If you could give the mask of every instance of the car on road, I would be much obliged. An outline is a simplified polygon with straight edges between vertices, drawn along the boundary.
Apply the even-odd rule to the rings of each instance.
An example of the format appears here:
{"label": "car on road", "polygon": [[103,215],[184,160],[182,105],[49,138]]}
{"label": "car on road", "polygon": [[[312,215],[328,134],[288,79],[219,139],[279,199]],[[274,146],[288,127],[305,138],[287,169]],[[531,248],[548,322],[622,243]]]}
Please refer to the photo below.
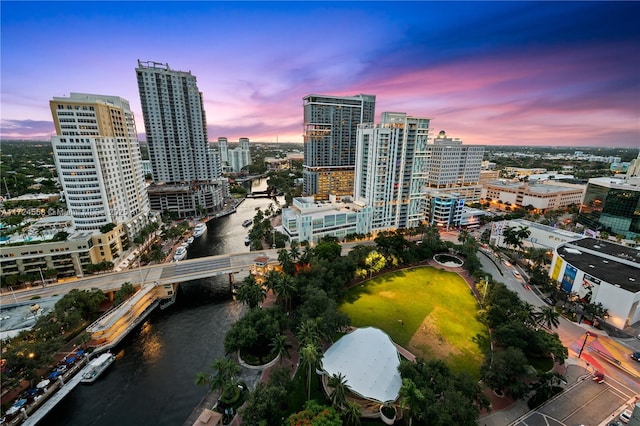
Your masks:
{"label": "car on road", "polygon": [[637,351],[632,353],[631,352],[630,357],[634,360],[640,362],[640,352]]}
{"label": "car on road", "polygon": [[513,265],[507,260],[505,259],[502,261],[505,266],[510,267]]}
{"label": "car on road", "polygon": [[544,297],[543,300],[546,303],[552,306],[555,306],[556,302],[553,298],[549,297]]}
{"label": "car on road", "polygon": [[518,279],[521,279],[522,277],[520,273],[518,271],[514,270],[513,272],[512,270],[513,275]]}
{"label": "car on road", "polygon": [[633,413],[629,410],[624,410],[619,416],[620,421],[621,421],[626,424],[627,423],[630,421],[632,414]]}
{"label": "car on road", "polygon": [[614,422],[608,423],[608,426],[623,426],[623,424],[617,421],[612,421]]}

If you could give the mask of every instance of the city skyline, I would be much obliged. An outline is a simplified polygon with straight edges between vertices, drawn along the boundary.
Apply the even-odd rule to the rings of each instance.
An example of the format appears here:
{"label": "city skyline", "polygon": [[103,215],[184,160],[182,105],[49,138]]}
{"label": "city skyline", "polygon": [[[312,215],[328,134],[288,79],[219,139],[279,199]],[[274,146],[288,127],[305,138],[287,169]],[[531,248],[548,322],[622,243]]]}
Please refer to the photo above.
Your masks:
{"label": "city skyline", "polygon": [[640,4],[633,2],[132,2],[2,2],[0,139],[49,139],[55,132],[48,105],[49,98],[77,92],[119,96],[130,102],[139,135],[145,134],[135,72],[137,60],[167,63],[174,69],[194,72],[204,99],[210,142],[226,136],[231,142],[247,136],[253,142],[303,142],[302,98],[310,94],[352,96],[360,93],[376,95],[376,123],[382,112],[393,111],[431,118],[434,130],[443,130],[470,145],[507,145],[639,147],[640,137],[640,31],[636,26],[640,16]]}

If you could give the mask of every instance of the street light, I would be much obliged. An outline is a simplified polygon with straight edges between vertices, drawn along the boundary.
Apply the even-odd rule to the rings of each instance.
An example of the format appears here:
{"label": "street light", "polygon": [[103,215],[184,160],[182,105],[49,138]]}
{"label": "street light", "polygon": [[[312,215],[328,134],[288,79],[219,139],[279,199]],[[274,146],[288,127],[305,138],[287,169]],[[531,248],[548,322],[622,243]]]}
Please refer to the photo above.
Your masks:
{"label": "street light", "polygon": [[580,358],[586,344],[588,337],[592,336],[591,335],[590,332],[586,332],[585,334],[585,338],[584,339],[581,347],[578,353],[578,358]]}

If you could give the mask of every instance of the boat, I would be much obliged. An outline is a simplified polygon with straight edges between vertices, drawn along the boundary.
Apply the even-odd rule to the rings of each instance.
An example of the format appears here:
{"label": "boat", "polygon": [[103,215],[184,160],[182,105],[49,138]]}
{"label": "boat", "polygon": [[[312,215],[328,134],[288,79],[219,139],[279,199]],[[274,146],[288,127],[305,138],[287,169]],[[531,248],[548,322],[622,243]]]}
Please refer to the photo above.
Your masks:
{"label": "boat", "polygon": [[173,257],[174,262],[175,261],[179,261],[184,259],[187,255],[187,251],[186,247],[182,246],[180,246],[176,251]]}
{"label": "boat", "polygon": [[193,237],[197,238],[203,235],[207,230],[207,225],[204,223],[199,223],[195,226],[194,230]]}
{"label": "boat", "polygon": [[250,238],[248,235],[244,237],[244,243],[245,245],[249,245],[250,243]]}
{"label": "boat", "polygon": [[88,371],[82,374],[81,382],[86,383],[91,383],[98,379],[99,376],[114,362],[116,357],[109,352],[102,354],[97,358],[91,361],[87,367]]}
{"label": "boat", "polygon": [[188,238],[186,242],[189,245],[193,243],[194,241],[194,237],[192,236]]}
{"label": "boat", "polygon": [[252,220],[248,219],[246,220],[242,223],[243,228],[244,227],[249,227],[253,222]]}

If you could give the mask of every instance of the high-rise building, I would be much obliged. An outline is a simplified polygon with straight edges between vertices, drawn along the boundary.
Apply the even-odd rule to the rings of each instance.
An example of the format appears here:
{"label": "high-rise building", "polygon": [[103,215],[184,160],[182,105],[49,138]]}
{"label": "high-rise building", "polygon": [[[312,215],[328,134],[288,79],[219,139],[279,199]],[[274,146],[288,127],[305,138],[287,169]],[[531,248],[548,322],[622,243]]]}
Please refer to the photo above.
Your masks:
{"label": "high-rise building", "polygon": [[138,61],[136,72],[151,162],[156,185],[151,186],[148,190],[152,209],[162,211],[168,210],[175,213],[180,217],[186,217],[213,211],[222,207],[224,200],[226,187],[215,173],[216,169],[212,153],[209,147],[206,118],[203,106],[203,97],[197,86],[196,77],[189,72],[171,70],[168,64]]}
{"label": "high-rise building", "polygon": [[356,159],[357,128],[359,124],[373,122],[375,113],[375,96],[362,94],[348,97],[317,95],[309,95],[303,98],[304,124],[303,132],[304,148],[303,174],[304,180],[303,192],[318,199],[328,199],[329,195],[342,196],[353,196],[354,174]]}
{"label": "high-rise building", "polygon": [[425,194],[425,174],[424,170],[427,160],[426,153],[428,149],[430,118],[409,117],[404,113],[383,112],[380,124],[367,123],[359,125],[355,173],[355,203],[370,206],[372,211],[371,230],[378,231],[387,229],[391,230],[415,227],[425,219],[422,207]]}
{"label": "high-rise building", "polygon": [[125,224],[127,233],[135,235],[147,222],[150,209],[145,184],[140,151],[133,114],[127,101],[121,97],[75,93],[71,93],[70,97],[55,97],[49,102],[57,134],[52,137],[52,145],[60,182],[64,190],[66,202],[75,227],[78,231],[93,231],[112,223],[116,225]]}
{"label": "high-rise building", "polygon": [[466,202],[476,202],[480,200],[482,188],[479,184],[480,174],[485,147],[464,145],[460,139],[447,137],[445,131],[440,131],[438,135],[428,147],[426,154],[425,183],[429,190],[435,190],[442,194],[453,192],[463,197]]}
{"label": "high-rise building", "polygon": [[218,139],[218,143],[220,155],[221,162],[223,167],[227,166],[228,164],[228,139],[225,137],[219,137]]}

